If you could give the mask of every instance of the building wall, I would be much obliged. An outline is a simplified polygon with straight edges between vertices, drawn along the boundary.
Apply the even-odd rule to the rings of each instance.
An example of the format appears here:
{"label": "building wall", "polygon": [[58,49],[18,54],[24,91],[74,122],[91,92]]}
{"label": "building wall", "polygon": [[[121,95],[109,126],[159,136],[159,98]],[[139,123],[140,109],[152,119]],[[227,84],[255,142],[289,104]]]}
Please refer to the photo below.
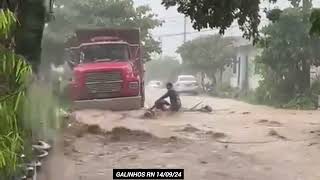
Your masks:
{"label": "building wall", "polygon": [[311,75],[310,73],[311,82],[313,82],[317,80],[320,80],[320,67],[318,67],[312,66],[310,71]]}
{"label": "building wall", "polygon": [[[246,89],[247,86],[249,90],[255,90],[259,85],[259,81],[261,80],[261,76],[256,74],[255,73],[255,65],[254,61],[257,54],[257,50],[250,45],[246,46],[243,46],[238,48],[236,56],[237,62],[236,64],[233,64],[233,72],[232,76],[230,80],[230,85],[235,88]],[[247,83],[246,80],[246,76],[248,76]]]}
{"label": "building wall", "polygon": [[226,67],[225,68],[225,69],[222,75],[222,82],[220,82],[221,78],[220,76],[221,76],[220,72],[218,72],[216,73],[217,83],[220,84],[230,84],[232,76],[233,76],[232,69],[232,67],[230,66]]}

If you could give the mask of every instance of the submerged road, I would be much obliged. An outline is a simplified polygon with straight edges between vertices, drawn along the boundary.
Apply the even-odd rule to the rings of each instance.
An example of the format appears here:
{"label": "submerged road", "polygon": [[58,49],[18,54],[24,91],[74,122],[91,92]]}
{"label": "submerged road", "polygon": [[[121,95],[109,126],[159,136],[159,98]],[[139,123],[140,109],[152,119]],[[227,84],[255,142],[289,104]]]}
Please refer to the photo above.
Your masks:
{"label": "submerged road", "polygon": [[[319,154],[320,146],[320,111],[305,111],[283,110],[262,106],[251,105],[246,103],[228,99],[221,99],[203,96],[181,96],[183,107],[189,108],[201,101],[205,104],[211,105],[214,109],[213,113],[188,112],[172,115],[160,114],[157,119],[142,119],[143,110],[126,112],[117,112],[86,110],[76,113],[76,121],[90,125],[98,125],[100,129],[110,133],[102,134],[97,130],[88,132],[80,132],[81,128],[73,124],[66,132],[64,136],[64,141],[58,149],[52,153],[41,174],[40,180],[112,180],[112,168],[185,168],[185,180],[232,180],[236,179],[251,180],[320,180],[319,166],[320,162]],[[147,89],[147,106],[151,106],[155,99],[159,97],[165,91],[154,89]]]}

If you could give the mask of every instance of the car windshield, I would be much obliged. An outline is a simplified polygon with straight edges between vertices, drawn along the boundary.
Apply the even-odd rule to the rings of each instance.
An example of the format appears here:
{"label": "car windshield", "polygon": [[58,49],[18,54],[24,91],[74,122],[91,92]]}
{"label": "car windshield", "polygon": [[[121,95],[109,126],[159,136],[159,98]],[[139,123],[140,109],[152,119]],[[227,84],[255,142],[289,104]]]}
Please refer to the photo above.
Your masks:
{"label": "car windshield", "polygon": [[127,61],[129,58],[129,53],[127,45],[123,44],[104,44],[102,45],[93,45],[87,46],[82,49],[83,56],[82,58],[84,63],[92,62],[97,61],[102,61],[106,62],[113,61]]}
{"label": "car windshield", "polygon": [[197,80],[193,77],[181,77],[180,76],[179,81],[195,81]]}
{"label": "car windshield", "polygon": [[157,81],[151,81],[150,84],[153,85],[160,85],[161,83]]}

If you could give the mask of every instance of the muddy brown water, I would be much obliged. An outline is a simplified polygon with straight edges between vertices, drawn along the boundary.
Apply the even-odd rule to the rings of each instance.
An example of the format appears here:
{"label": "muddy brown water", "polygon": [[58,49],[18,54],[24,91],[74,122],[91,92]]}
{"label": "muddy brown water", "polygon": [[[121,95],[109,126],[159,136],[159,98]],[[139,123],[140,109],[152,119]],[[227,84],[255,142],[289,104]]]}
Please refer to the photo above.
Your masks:
{"label": "muddy brown water", "polygon": [[[320,128],[320,111],[301,111],[279,110],[263,106],[256,106],[228,99],[219,99],[202,96],[182,96],[183,106],[190,107],[202,100],[213,107],[215,113],[211,114],[196,112],[180,113],[173,115],[162,115],[156,119],[140,119],[144,111],[118,112],[97,111],[91,110],[76,112],[76,121],[74,120],[71,127],[65,130],[65,134],[60,139],[41,172],[40,180],[104,180],[112,179],[112,168],[185,168],[185,180],[231,180],[235,179],[252,180],[320,180],[319,166],[320,162],[320,136],[317,132]],[[151,104],[162,92],[158,90],[148,90],[148,103]]]}

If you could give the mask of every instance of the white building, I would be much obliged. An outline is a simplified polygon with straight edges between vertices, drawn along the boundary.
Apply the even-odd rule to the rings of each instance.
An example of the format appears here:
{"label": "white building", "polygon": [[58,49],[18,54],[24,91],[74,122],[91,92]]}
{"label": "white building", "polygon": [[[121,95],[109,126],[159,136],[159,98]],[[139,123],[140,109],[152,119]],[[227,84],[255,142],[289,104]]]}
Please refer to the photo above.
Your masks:
{"label": "white building", "polygon": [[319,80],[320,80],[320,67],[312,66],[310,71],[310,75],[311,81],[312,82]]}
{"label": "white building", "polygon": [[258,51],[257,50],[252,44],[253,43],[243,38],[236,38],[235,44],[236,50],[236,56],[233,63],[232,64],[231,68],[229,68],[232,72],[232,74],[230,80],[230,85],[235,88],[238,88],[242,90],[255,90],[259,85],[259,81],[261,80],[261,76],[255,73],[255,64],[254,62]]}

